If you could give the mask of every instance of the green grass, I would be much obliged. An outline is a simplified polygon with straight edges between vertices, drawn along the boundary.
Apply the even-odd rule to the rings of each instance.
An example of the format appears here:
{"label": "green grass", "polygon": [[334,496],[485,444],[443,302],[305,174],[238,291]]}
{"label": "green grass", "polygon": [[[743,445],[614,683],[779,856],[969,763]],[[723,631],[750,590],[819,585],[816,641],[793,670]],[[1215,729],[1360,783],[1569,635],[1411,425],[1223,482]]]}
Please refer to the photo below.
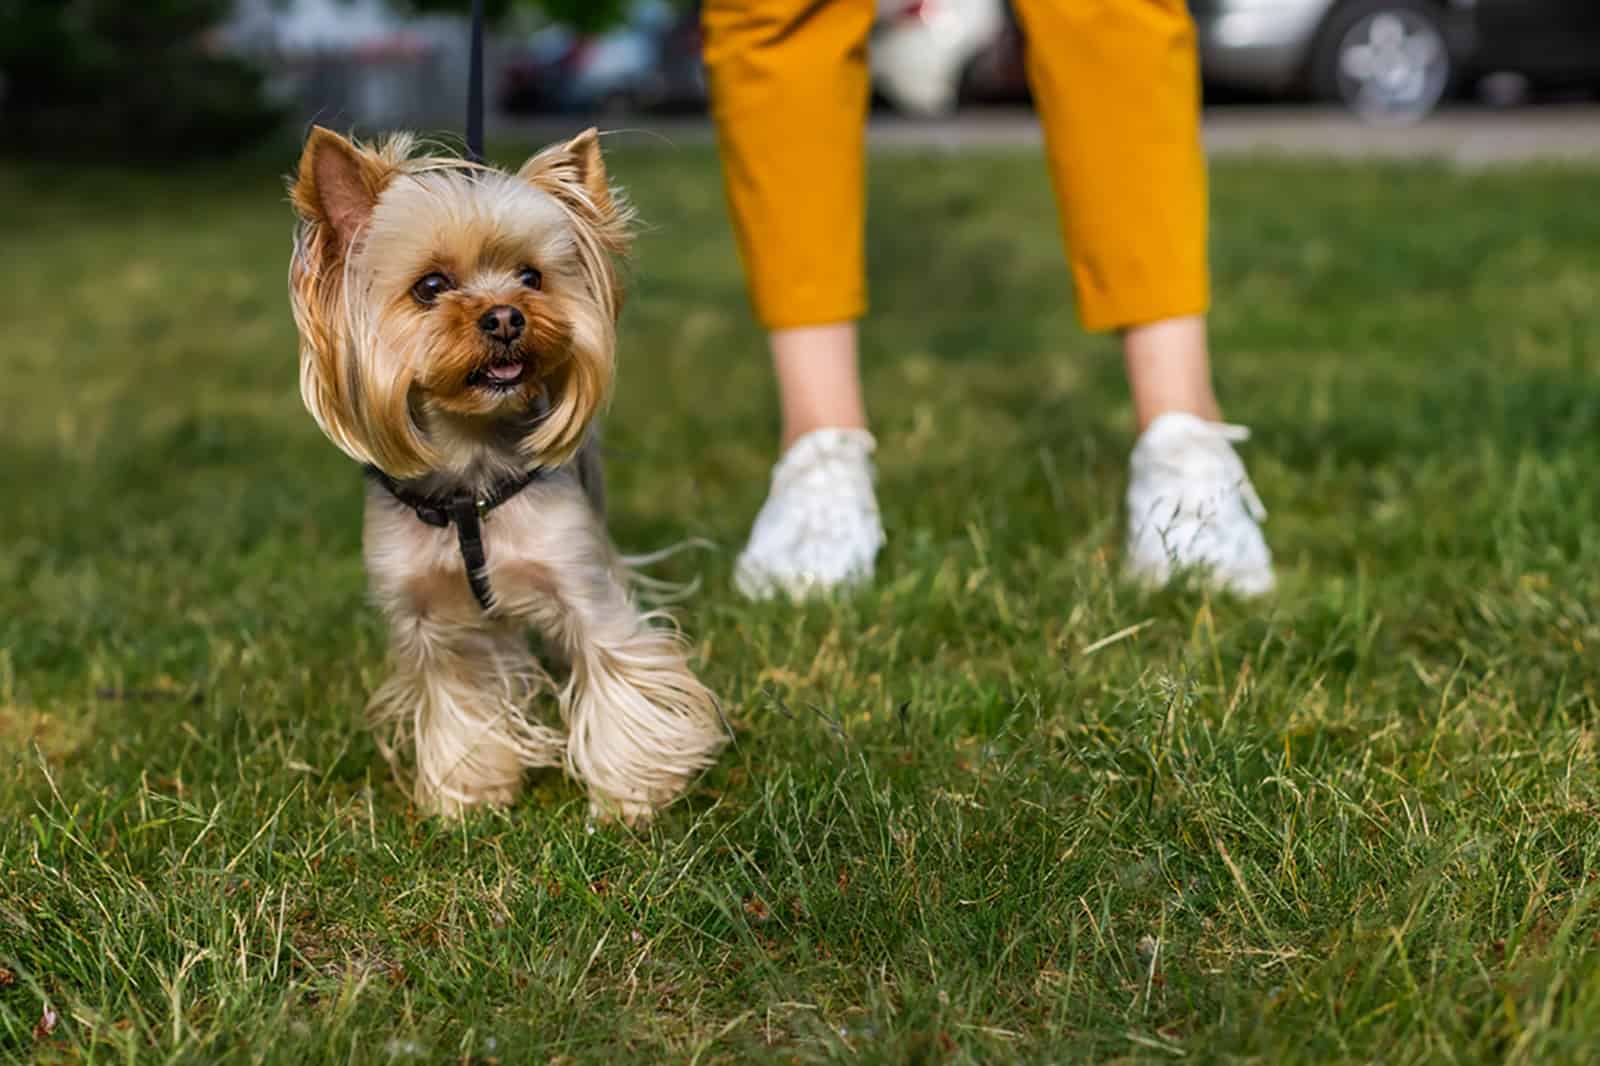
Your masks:
{"label": "green grass", "polygon": [[[176,175],[6,165],[0,172],[0,397],[0,1059],[211,1062],[1085,1061],[1591,1061],[1600,1056],[1599,524],[1600,215],[1594,173],[1230,162],[1214,172],[1215,349],[1228,414],[1256,430],[1246,452],[1281,563],[1282,592],[1257,606],[1180,590],[1144,597],[1115,578],[1130,412],[1113,344],[1075,330],[1043,165],[1030,155],[875,159],[872,228],[875,309],[864,339],[889,543],[873,590],[808,608],[744,605],[729,589],[731,558],[763,494],[776,413],[708,152],[636,149],[613,157],[651,227],[641,241],[611,435],[615,536],[639,550],[698,534],[723,547],[665,572],[706,582],[681,615],[738,741],[691,797],[644,835],[587,826],[578,789],[546,775],[516,808],[454,824],[418,819],[356,721],[382,667],[382,627],[363,597],[357,475],[301,410],[284,284],[290,218],[277,176],[293,158]],[[33,1035],[46,1002],[61,1016],[53,1034]]]}

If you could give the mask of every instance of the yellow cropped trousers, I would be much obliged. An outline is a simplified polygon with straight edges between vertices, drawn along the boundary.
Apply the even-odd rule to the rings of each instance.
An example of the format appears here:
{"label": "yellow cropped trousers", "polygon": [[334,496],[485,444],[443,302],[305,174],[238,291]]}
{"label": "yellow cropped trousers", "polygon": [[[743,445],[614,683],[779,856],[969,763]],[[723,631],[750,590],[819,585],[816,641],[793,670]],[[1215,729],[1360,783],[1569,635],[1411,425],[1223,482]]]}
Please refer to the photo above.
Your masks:
{"label": "yellow cropped trousers", "polygon": [[[1013,0],[1027,39],[1027,72],[1040,118],[1082,324],[1091,331],[1113,329],[1206,311],[1208,301],[1206,168],[1199,137],[1196,32],[1183,0]],[[864,127],[869,98],[868,46],[876,0],[705,0],[702,16],[705,58],[728,200],[756,316],[770,330],[860,318],[867,305],[864,263]]]}

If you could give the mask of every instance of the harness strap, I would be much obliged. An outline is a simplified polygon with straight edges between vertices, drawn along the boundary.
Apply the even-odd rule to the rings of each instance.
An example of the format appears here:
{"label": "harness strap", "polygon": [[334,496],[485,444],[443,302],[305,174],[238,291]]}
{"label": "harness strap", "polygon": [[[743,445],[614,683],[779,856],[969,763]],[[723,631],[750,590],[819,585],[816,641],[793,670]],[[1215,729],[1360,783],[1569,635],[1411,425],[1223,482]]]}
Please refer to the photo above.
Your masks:
{"label": "harness strap", "polygon": [[456,528],[459,549],[463,559],[466,574],[471,591],[483,610],[488,613],[493,608],[493,596],[486,574],[486,555],[481,531],[478,502],[469,494],[461,494],[453,499],[450,508],[450,516]]}
{"label": "harness strap", "polygon": [[400,503],[414,512],[420,521],[437,529],[454,525],[467,579],[474,597],[485,612],[493,611],[494,599],[486,574],[486,553],[481,524],[492,510],[547,474],[546,468],[538,467],[496,484],[484,497],[461,491],[448,497],[428,496],[413,492],[375,466],[367,465],[363,471]]}

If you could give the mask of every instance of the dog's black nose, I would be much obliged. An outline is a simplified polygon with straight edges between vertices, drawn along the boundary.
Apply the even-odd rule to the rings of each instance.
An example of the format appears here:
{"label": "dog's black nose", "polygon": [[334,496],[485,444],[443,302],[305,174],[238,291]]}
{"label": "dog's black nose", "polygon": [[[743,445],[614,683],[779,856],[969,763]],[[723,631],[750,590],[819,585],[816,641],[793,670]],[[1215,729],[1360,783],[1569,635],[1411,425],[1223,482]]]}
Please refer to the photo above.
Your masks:
{"label": "dog's black nose", "polygon": [[485,333],[497,339],[508,343],[517,339],[521,334],[526,324],[523,314],[515,308],[508,305],[500,305],[490,309],[479,319],[479,327]]}

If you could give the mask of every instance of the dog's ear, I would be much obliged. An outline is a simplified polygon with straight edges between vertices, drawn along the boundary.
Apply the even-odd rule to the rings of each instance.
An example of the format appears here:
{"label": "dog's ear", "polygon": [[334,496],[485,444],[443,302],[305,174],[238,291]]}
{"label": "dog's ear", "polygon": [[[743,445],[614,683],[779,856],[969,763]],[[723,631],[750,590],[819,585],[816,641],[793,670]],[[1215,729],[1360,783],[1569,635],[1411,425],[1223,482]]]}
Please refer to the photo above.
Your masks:
{"label": "dog's ear", "polygon": [[524,444],[529,454],[554,462],[565,461],[582,443],[588,425],[609,394],[614,372],[615,325],[624,298],[620,266],[631,240],[632,209],[624,197],[610,186],[596,130],[591,127],[567,142],[551,145],[527,160],[517,175],[553,198],[563,207],[571,224],[578,268],[593,299],[595,313],[582,329],[574,331],[572,358],[548,382],[551,408]]}
{"label": "dog's ear", "polygon": [[375,205],[392,172],[392,167],[379,155],[361,148],[332,131],[320,126],[314,126],[305,144],[291,192],[292,202],[301,219],[308,224],[326,228],[328,238],[324,251],[341,258],[347,254],[371,216]]}
{"label": "dog's ear", "polygon": [[345,290],[349,255],[370,220],[379,196],[399,168],[410,141],[399,138],[373,149],[358,145],[323,127],[312,128],[291,185],[291,200],[300,220],[290,272],[291,304],[300,336],[301,393],[308,410],[331,439],[357,462],[376,462],[400,477],[418,465],[415,454],[389,439],[411,427],[402,397],[372,395],[380,382],[362,368],[349,336],[351,301],[360,297]]}
{"label": "dog's ear", "polygon": [[601,150],[597,128],[590,127],[579,134],[566,144],[566,151],[576,170],[576,177],[601,214],[611,214],[615,209],[615,204]]}
{"label": "dog's ear", "polygon": [[600,148],[598,131],[592,126],[565,143],[549,146],[531,157],[519,171],[519,175],[569,206],[602,222],[609,220],[617,212],[617,198],[611,189]]}
{"label": "dog's ear", "polygon": [[620,313],[623,296],[622,280],[618,262],[627,254],[632,235],[633,210],[624,197],[611,187],[599,144],[599,133],[591,127],[567,142],[549,146],[528,159],[517,175],[553,197],[565,208],[575,227],[582,268],[596,300],[613,323]]}

